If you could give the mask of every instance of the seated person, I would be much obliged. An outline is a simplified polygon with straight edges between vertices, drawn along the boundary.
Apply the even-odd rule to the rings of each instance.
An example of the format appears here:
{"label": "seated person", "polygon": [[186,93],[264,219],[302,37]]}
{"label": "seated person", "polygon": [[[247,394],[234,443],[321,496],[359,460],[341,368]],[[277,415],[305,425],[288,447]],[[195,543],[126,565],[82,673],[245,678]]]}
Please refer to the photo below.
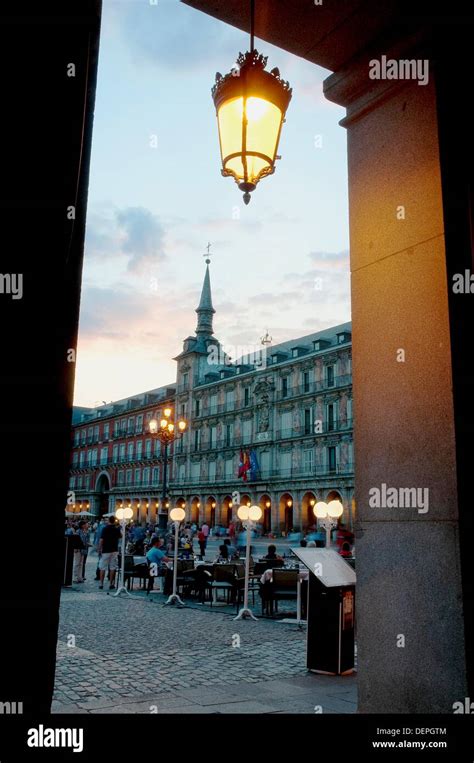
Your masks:
{"label": "seated person", "polygon": [[266,561],[277,560],[282,560],[281,556],[277,555],[276,550],[276,546],[272,544],[268,545],[268,550],[266,555],[263,559]]}
{"label": "seated person", "polygon": [[229,556],[228,547],[226,544],[221,544],[219,547],[219,553],[216,559],[216,562],[228,561],[229,560]]}
{"label": "seated person", "polygon": [[161,570],[163,563],[166,563],[172,561],[172,559],[166,555],[165,551],[161,548],[163,545],[163,539],[156,537],[152,539],[151,546],[146,555],[147,560],[150,565],[156,564],[158,572]]}
{"label": "seated person", "polygon": [[236,555],[236,550],[237,552],[235,545],[232,544],[230,538],[226,538],[225,540],[224,538],[224,544],[227,548],[228,552],[228,558],[230,559]]}

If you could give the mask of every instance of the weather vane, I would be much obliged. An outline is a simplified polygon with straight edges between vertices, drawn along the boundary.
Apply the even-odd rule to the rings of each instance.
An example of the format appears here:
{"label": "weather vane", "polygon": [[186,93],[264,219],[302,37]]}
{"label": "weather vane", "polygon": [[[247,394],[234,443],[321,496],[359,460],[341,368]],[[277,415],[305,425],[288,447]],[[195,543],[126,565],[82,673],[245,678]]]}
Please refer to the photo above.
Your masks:
{"label": "weather vane", "polygon": [[272,338],[269,334],[268,330],[267,328],[266,333],[262,338],[261,336],[261,343],[263,346],[270,345],[272,342]]}
{"label": "weather vane", "polygon": [[206,264],[210,264],[211,260],[210,259],[211,255],[210,252],[211,244],[209,241],[206,248],[207,249],[207,253],[202,256],[206,258]]}

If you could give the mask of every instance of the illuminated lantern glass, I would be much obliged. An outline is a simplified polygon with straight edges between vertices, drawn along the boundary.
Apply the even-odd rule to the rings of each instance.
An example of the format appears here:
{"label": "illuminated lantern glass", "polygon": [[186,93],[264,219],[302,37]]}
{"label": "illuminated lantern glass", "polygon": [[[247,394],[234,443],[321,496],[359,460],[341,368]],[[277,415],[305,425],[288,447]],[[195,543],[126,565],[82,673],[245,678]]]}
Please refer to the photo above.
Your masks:
{"label": "illuminated lantern glass", "polygon": [[249,519],[253,520],[254,521],[258,521],[262,516],[262,512],[261,508],[257,505],[253,505],[248,509],[249,515]]}
{"label": "illuminated lantern glass", "polygon": [[244,521],[248,519],[249,517],[249,507],[243,505],[238,508],[237,513],[238,516],[240,520]]}
{"label": "illuminated lantern glass", "polygon": [[217,116],[222,165],[222,176],[232,176],[244,194],[244,201],[247,205],[250,200],[250,193],[255,190],[258,183],[262,178],[274,172],[282,126],[292,93],[288,83],[281,79],[278,69],[274,69],[270,72],[266,71],[267,59],[255,50],[244,54],[240,53],[235,68],[223,78],[220,73],[216,73],[216,83],[212,90]]}
{"label": "illuminated lantern glass", "polygon": [[182,521],[185,517],[185,511],[180,507],[174,507],[170,512],[170,517],[172,521]]}
{"label": "illuminated lantern glass", "polygon": [[151,434],[156,434],[158,430],[158,423],[156,419],[152,419],[149,423],[149,430]]}
{"label": "illuminated lantern glass", "polygon": [[324,502],[317,502],[313,509],[313,511],[316,517],[322,519],[326,517],[327,517],[327,513],[328,507],[326,503]]}
{"label": "illuminated lantern glass", "polygon": [[343,506],[341,502],[337,500],[333,500],[328,503],[327,509],[329,517],[337,518],[343,515]]}

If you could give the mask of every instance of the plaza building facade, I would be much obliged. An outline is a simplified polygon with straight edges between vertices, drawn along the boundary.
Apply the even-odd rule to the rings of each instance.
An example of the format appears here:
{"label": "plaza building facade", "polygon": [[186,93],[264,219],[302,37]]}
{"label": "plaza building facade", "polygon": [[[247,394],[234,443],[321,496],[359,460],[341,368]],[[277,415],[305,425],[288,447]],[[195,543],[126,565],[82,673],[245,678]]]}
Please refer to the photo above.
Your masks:
{"label": "plaza building facade", "polygon": [[264,532],[279,535],[307,529],[315,523],[313,507],[318,500],[340,499],[344,508],[343,521],[352,528],[355,517],[354,490],[351,339],[351,323],[346,323],[273,346],[267,336],[258,347],[232,348],[237,360],[214,336],[214,316],[208,263],[199,304],[195,334],[187,337],[177,358],[177,383],[81,413],[74,427],[70,487],[74,491],[76,510],[87,508],[99,515],[123,505],[131,507],[138,521],[155,520],[160,505],[163,466],[159,442],[151,439],[148,427],[151,418],[161,419],[164,407],[172,407],[176,418],[185,418],[188,428],[169,450],[169,484],[166,503],[184,507],[188,520],[226,527],[235,516],[239,503],[258,504],[263,509]]}

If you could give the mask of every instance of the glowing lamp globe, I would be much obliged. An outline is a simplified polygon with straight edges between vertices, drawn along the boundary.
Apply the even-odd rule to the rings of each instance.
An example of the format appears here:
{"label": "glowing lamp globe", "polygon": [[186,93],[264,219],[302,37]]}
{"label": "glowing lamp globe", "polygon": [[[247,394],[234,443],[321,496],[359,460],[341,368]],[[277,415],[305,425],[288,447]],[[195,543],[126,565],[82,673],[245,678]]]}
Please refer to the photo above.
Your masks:
{"label": "glowing lamp globe", "polygon": [[156,419],[152,419],[149,423],[149,430],[151,434],[156,434],[158,430],[158,423]]}
{"label": "glowing lamp globe", "polygon": [[248,519],[249,517],[249,509],[250,508],[245,505],[243,505],[238,508],[237,513],[238,516],[240,520],[244,521]]}
{"label": "glowing lamp globe", "polygon": [[170,510],[170,519],[173,521],[179,522],[185,519],[185,511],[180,507],[176,507]]}
{"label": "glowing lamp globe", "polygon": [[253,521],[257,521],[261,519],[262,515],[262,511],[260,507],[257,505],[252,505],[248,510],[248,515],[249,519]]}
{"label": "glowing lamp globe", "polygon": [[341,502],[337,500],[333,500],[328,503],[327,509],[329,517],[337,518],[343,515],[343,507]]}
{"label": "glowing lamp globe", "polygon": [[248,204],[250,200],[250,193],[254,191],[262,178],[274,173],[281,131],[285,116],[292,94],[289,84],[280,78],[280,73],[276,68],[269,72],[265,70],[268,59],[254,49],[244,54],[240,53],[237,62],[232,71],[223,77],[220,73],[216,73],[216,81],[212,91],[217,117],[222,166],[221,175],[233,177],[240,190],[244,192],[243,201]]}
{"label": "glowing lamp globe", "polygon": [[316,517],[320,519],[327,517],[327,504],[321,501],[316,503],[316,504],[313,508],[313,512]]}

